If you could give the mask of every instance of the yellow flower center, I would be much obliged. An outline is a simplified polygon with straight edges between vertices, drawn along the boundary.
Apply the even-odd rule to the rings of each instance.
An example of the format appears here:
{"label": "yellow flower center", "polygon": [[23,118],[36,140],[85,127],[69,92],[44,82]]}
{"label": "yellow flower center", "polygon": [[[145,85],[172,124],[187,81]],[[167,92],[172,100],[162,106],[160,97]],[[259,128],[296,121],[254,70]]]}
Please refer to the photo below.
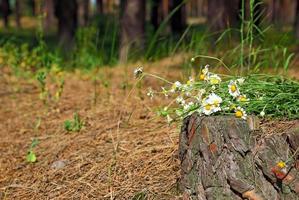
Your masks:
{"label": "yellow flower center", "polygon": [[219,79],[215,78],[211,78],[210,80],[211,84],[219,84],[220,83]]}
{"label": "yellow flower center", "polygon": [[200,74],[199,78],[200,80],[204,80],[205,79],[205,75],[204,74]]}
{"label": "yellow flower center", "polygon": [[239,99],[242,103],[243,102],[247,101],[247,98],[244,96],[240,96]]}
{"label": "yellow flower center", "polygon": [[207,110],[211,110],[212,106],[208,104],[208,105],[205,106],[206,111]]}
{"label": "yellow flower center", "polygon": [[237,112],[236,110],[235,116],[239,118],[241,118],[243,116],[243,112],[239,110]]}
{"label": "yellow flower center", "polygon": [[280,168],[285,168],[286,167],[286,163],[282,161],[281,161],[277,163],[277,166]]}
{"label": "yellow flower center", "polygon": [[231,85],[231,91],[234,92],[238,89],[237,88],[236,85],[232,84],[234,85]]}

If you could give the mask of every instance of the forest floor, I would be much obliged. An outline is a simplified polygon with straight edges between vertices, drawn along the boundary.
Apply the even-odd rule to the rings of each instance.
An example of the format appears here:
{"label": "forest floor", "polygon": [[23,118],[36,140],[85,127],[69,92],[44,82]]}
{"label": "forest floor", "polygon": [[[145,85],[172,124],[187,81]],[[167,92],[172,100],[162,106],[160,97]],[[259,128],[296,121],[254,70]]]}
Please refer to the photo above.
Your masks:
{"label": "forest floor", "polygon": [[[101,68],[99,72],[105,84],[100,83],[97,89],[99,95],[96,104],[93,103],[94,95],[94,88],[91,78],[87,75],[79,73],[70,73],[66,75],[65,89],[59,102],[45,107],[39,98],[39,90],[35,82],[17,79],[9,73],[8,69],[3,68],[0,77],[0,199],[180,199],[180,194],[177,189],[177,182],[179,175],[178,145],[180,125],[176,124],[169,126],[166,121],[156,115],[156,108],[166,102],[165,97],[156,97],[151,101],[146,95],[148,86],[158,89],[164,84],[156,80],[147,78],[143,83],[141,89],[136,88],[128,97],[130,89],[123,89],[122,84],[127,78],[129,85],[134,85],[133,71],[136,65],[127,67],[121,66],[113,68]],[[156,74],[160,74],[171,80],[181,79],[182,73],[180,67],[181,59],[172,60],[168,59],[143,65],[145,70]],[[299,121],[282,121],[278,123],[271,121],[263,121],[262,128],[267,132],[283,132],[294,126]],[[65,120],[72,118],[75,111],[77,111],[85,123],[84,128],[79,132],[65,132],[63,125]],[[39,144],[33,149],[37,156],[37,162],[30,164],[26,162],[26,154],[33,138],[38,138]],[[299,77],[298,70],[290,70],[290,75]],[[40,126],[35,126],[40,118]],[[57,163],[64,165],[59,167]]]}

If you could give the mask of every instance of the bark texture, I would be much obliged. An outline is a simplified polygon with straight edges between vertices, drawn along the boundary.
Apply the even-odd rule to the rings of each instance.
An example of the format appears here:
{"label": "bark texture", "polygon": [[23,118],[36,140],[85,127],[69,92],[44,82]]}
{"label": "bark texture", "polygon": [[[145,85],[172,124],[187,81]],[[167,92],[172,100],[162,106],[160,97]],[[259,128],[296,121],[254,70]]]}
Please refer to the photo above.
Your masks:
{"label": "bark texture", "polygon": [[[299,179],[297,150],[299,146],[299,130],[295,129],[287,134],[281,135],[276,135],[262,136],[257,127],[258,122],[256,118],[251,118],[247,121],[230,117],[201,117],[194,114],[184,120],[180,138],[179,155],[181,162],[181,171],[180,188],[183,192],[184,199],[215,200],[230,200],[243,199],[258,200],[299,199]],[[281,161],[288,161],[286,168],[279,168],[277,163]]]}
{"label": "bark texture", "polygon": [[297,0],[296,11],[296,15],[294,27],[295,31],[295,35],[298,40],[299,38],[299,0]]}
{"label": "bark texture", "polygon": [[1,12],[0,10],[0,15],[2,15],[4,23],[5,28],[8,28],[9,24],[9,16],[11,13],[11,9],[10,7],[9,0],[0,0],[0,6]]}
{"label": "bark texture", "polygon": [[145,0],[125,0],[127,1],[123,1],[121,6],[122,10],[121,23],[121,32],[120,39],[121,37],[120,48],[120,62],[126,62],[128,59],[129,50],[134,48],[136,52],[144,50],[145,21]]}
{"label": "bark texture", "polygon": [[77,8],[78,8],[76,0],[56,0],[54,1],[55,11],[55,16],[57,17],[58,21],[58,30],[59,42],[60,46],[65,48],[65,50],[69,49],[72,45],[75,34],[77,27]]}
{"label": "bark texture", "polygon": [[230,27],[234,27],[238,26],[239,20],[239,8],[240,0],[233,0],[228,3],[227,1],[223,0],[209,0],[208,3],[207,24],[212,32],[218,32]]}
{"label": "bark texture", "polygon": [[185,31],[187,25],[186,8],[185,2],[182,0],[171,0],[170,3],[171,3],[170,8],[171,6],[171,10],[178,9],[173,15],[171,18],[171,29],[173,33],[180,33],[184,31]]}

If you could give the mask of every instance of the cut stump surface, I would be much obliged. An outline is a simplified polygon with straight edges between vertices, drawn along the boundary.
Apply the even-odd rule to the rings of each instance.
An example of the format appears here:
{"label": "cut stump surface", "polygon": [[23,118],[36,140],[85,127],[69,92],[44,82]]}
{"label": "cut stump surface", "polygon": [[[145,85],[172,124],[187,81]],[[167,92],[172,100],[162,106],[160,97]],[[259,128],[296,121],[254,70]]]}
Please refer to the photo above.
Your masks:
{"label": "cut stump surface", "polygon": [[298,170],[299,166],[298,156],[299,138],[299,128],[292,129],[287,134],[275,135],[262,135],[256,124],[258,124],[256,118],[250,116],[247,121],[233,117],[221,116],[201,117],[195,113],[184,120],[180,137],[179,150],[179,155],[181,162],[181,171],[180,188],[183,192],[184,199],[215,200],[243,199],[258,200],[299,199],[299,174]]}

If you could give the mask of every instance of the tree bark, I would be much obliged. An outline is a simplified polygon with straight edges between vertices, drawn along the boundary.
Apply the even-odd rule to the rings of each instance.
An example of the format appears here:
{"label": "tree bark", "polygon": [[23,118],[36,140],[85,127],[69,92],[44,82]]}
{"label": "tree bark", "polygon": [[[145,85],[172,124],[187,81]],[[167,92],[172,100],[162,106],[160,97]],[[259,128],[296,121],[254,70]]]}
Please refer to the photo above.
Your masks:
{"label": "tree bark", "polygon": [[15,14],[16,24],[17,28],[21,28],[21,9],[22,11],[21,4],[21,0],[15,0]]}
{"label": "tree bark", "polygon": [[224,0],[208,0],[208,8],[207,19],[207,23],[210,28],[211,32],[218,32],[224,29],[237,26],[239,21],[239,0],[232,0],[232,2],[228,3]]}
{"label": "tree bark", "polygon": [[171,19],[171,28],[172,32],[176,33],[180,33],[184,31],[186,27],[187,23],[186,10],[186,6],[184,2],[184,0],[172,0],[171,3],[171,11],[177,8],[178,9],[173,15]]}
{"label": "tree bark", "polygon": [[89,1],[85,0],[78,0],[78,7],[79,9],[78,14],[79,22],[80,26],[86,26],[88,25],[89,17]]}
{"label": "tree bark", "polygon": [[103,14],[103,0],[97,0],[96,3],[96,13],[99,14]]}
{"label": "tree bark", "polygon": [[[298,199],[299,191],[299,163],[297,151],[299,146],[299,126],[288,133],[283,135],[262,135],[258,128],[258,122],[257,118],[250,117],[248,122],[234,117],[225,117],[221,116],[211,117],[202,117],[195,114],[185,119],[180,136],[179,157],[181,161],[181,171],[180,188],[185,199],[214,200],[225,200],[246,199],[255,200]],[[281,160],[287,163],[285,168],[280,168],[278,164]]]}
{"label": "tree bark", "polygon": [[77,8],[78,8],[76,0],[56,0],[54,1],[55,5],[55,16],[57,17],[58,21],[58,27],[59,45],[65,48],[66,49],[71,47],[73,43],[73,41],[77,27]]}
{"label": "tree bark", "polygon": [[3,18],[5,28],[8,28],[9,26],[9,15],[11,14],[11,10],[9,2],[9,0],[1,0],[0,2],[1,10],[1,14]]}
{"label": "tree bark", "polygon": [[46,16],[45,16],[43,25],[45,30],[47,31],[50,30],[51,26],[53,26],[55,20],[54,13],[54,4],[53,0],[44,0],[43,9],[44,12]]}
{"label": "tree bark", "polygon": [[122,7],[123,11],[120,12],[122,13],[121,20],[121,30],[120,53],[120,62],[125,62],[128,60],[128,56],[129,50],[135,48],[133,49],[137,52],[144,49],[144,45],[145,23],[145,0],[128,0],[124,1],[121,7]]}
{"label": "tree bark", "polygon": [[151,17],[151,22],[154,28],[154,30],[157,30],[160,24],[163,19],[161,18],[162,16],[162,0],[152,0]]}
{"label": "tree bark", "polygon": [[297,0],[296,11],[296,15],[294,27],[295,31],[295,35],[298,40],[299,38],[299,0]]}

